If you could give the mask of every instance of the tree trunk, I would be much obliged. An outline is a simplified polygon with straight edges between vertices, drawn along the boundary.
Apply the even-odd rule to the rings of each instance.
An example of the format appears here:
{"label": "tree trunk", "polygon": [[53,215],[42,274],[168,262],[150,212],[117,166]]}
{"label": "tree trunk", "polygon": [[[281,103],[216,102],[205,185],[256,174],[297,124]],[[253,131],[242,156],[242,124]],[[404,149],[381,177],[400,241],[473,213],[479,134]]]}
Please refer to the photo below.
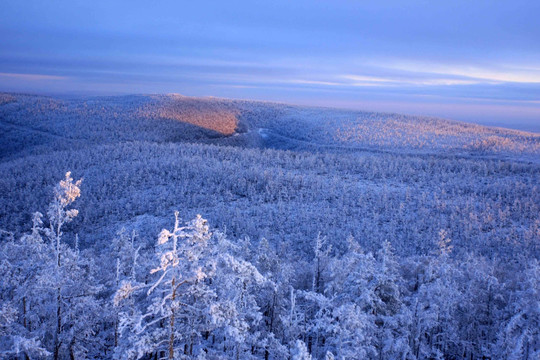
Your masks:
{"label": "tree trunk", "polygon": [[27,330],[27,303],[26,296],[22,298],[23,302],[23,325]]}
{"label": "tree trunk", "polygon": [[116,320],[115,318],[114,331],[114,347],[116,348],[118,345],[118,314]]}
{"label": "tree trunk", "polygon": [[70,344],[69,348],[71,349],[69,349],[70,355],[70,360],[76,360],[76,359],[73,349],[74,343],[74,339]]}
{"label": "tree trunk", "polygon": [[58,360],[59,358],[59,350],[60,346],[59,339],[61,331],[61,290],[59,286],[57,289],[57,307],[56,311],[57,321],[55,334],[54,339],[54,360]]}
{"label": "tree trunk", "polygon": [[[174,303],[172,307],[171,305],[170,327],[169,348],[169,358],[170,360],[174,359],[174,321],[175,323]],[[175,300],[176,291],[175,282],[175,278],[173,278],[172,281],[172,296],[171,301],[174,302]]]}

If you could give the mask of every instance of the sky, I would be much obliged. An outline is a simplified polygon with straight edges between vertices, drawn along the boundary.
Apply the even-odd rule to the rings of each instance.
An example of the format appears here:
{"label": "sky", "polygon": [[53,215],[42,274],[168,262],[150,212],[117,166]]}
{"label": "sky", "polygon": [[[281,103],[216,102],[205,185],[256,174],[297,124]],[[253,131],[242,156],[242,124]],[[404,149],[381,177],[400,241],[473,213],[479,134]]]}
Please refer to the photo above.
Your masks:
{"label": "sky", "polygon": [[234,0],[224,1],[140,0],[118,1],[38,0],[1,0],[0,8],[0,91],[7,91],[59,95],[105,95],[147,93],[178,93],[190,96],[208,96],[275,101],[296,104],[425,115],[540,132],[540,1],[430,0],[375,1],[361,0]]}

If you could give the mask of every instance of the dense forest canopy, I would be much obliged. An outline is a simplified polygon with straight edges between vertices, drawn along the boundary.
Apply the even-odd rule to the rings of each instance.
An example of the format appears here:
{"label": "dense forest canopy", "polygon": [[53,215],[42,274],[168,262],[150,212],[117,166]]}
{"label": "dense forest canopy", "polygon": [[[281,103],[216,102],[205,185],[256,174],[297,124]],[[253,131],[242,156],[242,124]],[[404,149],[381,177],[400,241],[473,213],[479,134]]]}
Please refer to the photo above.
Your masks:
{"label": "dense forest canopy", "polygon": [[289,106],[280,104],[164,95],[65,99],[14,94],[0,94],[0,190],[1,268],[5,279],[1,282],[0,355],[9,358],[59,358],[358,359],[535,359],[540,357],[540,162],[540,135],[421,117]]}

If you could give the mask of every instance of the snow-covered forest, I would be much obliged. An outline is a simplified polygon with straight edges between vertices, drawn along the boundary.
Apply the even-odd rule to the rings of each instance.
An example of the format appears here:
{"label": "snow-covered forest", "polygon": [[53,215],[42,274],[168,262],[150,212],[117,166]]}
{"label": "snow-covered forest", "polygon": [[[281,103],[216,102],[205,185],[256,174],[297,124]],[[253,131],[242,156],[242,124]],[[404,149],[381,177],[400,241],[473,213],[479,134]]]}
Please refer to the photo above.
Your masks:
{"label": "snow-covered forest", "polygon": [[423,117],[289,106],[280,104],[167,95],[62,99],[14,94],[0,94],[0,270],[0,358],[13,359],[423,359],[540,359],[540,135]]}

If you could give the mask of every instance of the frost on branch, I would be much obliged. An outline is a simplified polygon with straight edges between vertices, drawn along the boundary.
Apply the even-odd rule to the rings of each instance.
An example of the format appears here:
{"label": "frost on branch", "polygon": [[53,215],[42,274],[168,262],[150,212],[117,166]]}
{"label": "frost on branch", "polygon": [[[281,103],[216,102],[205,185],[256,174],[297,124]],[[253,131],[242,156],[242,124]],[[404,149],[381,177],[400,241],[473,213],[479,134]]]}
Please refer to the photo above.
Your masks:
{"label": "frost on branch", "polygon": [[51,355],[45,348],[41,346],[40,340],[33,338],[30,339],[18,336],[14,337],[13,351],[15,355],[24,354],[28,355],[30,354],[36,357],[40,358],[47,357]]}
{"label": "frost on branch", "polygon": [[47,213],[51,227],[45,231],[47,236],[52,241],[57,243],[57,248],[59,245],[59,240],[62,234],[61,228],[64,224],[73,220],[78,214],[78,210],[74,209],[67,209],[67,207],[75,201],[80,195],[80,186],[82,182],[82,178],[75,182],[74,183],[71,177],[71,172],[68,171],[65,176],[65,179],[61,181],[54,189],[54,199],[49,206]]}
{"label": "frost on branch", "polygon": [[[0,301],[5,301],[5,295],[9,296],[9,304],[17,309],[17,317],[9,325],[0,340],[0,357],[15,355],[19,358],[44,358],[50,356],[54,359],[81,358],[89,353],[97,353],[103,349],[102,341],[104,337],[102,333],[96,333],[100,319],[98,312],[104,312],[95,296],[101,291],[102,287],[96,284],[94,276],[96,269],[93,262],[63,240],[63,225],[73,219],[77,214],[77,210],[67,208],[80,196],[80,180],[74,183],[69,172],[65,178],[56,186],[53,199],[48,208],[46,226],[41,213],[37,212],[33,215],[31,232],[0,245],[0,266],[4,282],[0,280]],[[2,307],[2,313],[9,314],[9,309]],[[48,242],[43,241],[43,233],[48,238]]]}
{"label": "frost on branch", "polygon": [[232,254],[234,246],[222,235],[213,237],[206,220],[199,216],[182,226],[176,212],[174,229],[161,231],[156,246],[158,266],[149,271],[157,277],[146,286],[135,286],[130,282],[122,282],[113,299],[115,305],[119,306],[125,298],[132,298],[139,288],[147,287],[146,298],[140,310],[120,312],[119,330],[122,349],[137,349],[134,358],[163,354],[170,360],[186,354],[189,358],[209,355],[216,349],[225,350],[229,358],[244,358],[251,355],[254,348],[266,340],[260,338],[260,332],[254,330],[261,322],[262,316],[255,296],[262,285],[268,282],[251,263]]}
{"label": "frost on branch", "polygon": [[312,358],[308,351],[306,346],[304,342],[300,340],[297,340],[294,347],[291,352],[291,354],[292,360],[311,360]]}
{"label": "frost on branch", "polygon": [[79,179],[77,182],[73,183],[73,179],[71,177],[71,172],[68,171],[65,176],[65,179],[60,181],[58,185],[56,186],[55,191],[55,198],[59,200],[64,207],[70,204],[76,200],[80,195],[80,186],[83,179]]}
{"label": "frost on branch", "polygon": [[116,292],[114,297],[113,300],[114,305],[117,306],[124,300],[129,298],[139,287],[133,286],[131,282],[127,281],[123,281],[120,286],[120,287]]}
{"label": "frost on branch", "polygon": [[[208,253],[208,241],[212,238],[206,221],[199,216],[184,226],[180,226],[179,214],[175,211],[175,224],[172,231],[162,230],[158,238],[156,249],[159,265],[149,272],[159,276],[150,286],[146,293],[149,305],[144,309],[145,313],[132,319],[126,319],[126,317],[133,316],[134,312],[120,314],[120,321],[122,329],[127,325],[133,328],[132,332],[125,332],[132,338],[123,340],[132,343],[132,347],[138,349],[138,357],[158,351],[166,352],[171,360],[179,351],[180,342],[193,341],[194,337],[187,333],[195,331],[188,323],[200,321],[199,328],[205,323],[203,319],[207,306],[214,294],[209,288],[205,279],[213,274],[212,260]],[[122,282],[114,297],[113,302],[117,306],[125,299],[131,297],[135,291],[142,287],[133,286],[131,282]]]}
{"label": "frost on branch", "polygon": [[437,244],[438,246],[440,255],[444,256],[448,256],[452,251],[453,249],[453,245],[451,245],[451,240],[448,236],[448,232],[446,230],[442,229],[439,232],[439,240]]}

